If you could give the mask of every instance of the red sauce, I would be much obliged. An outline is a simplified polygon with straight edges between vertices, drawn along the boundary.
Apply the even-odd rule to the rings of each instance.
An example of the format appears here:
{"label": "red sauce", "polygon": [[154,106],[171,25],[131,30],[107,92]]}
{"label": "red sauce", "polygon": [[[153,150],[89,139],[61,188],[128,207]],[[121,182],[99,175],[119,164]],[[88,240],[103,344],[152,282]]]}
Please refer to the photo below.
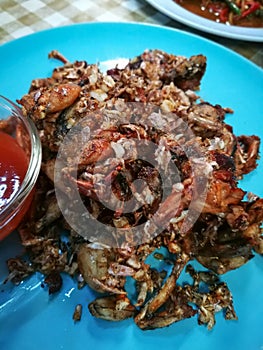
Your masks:
{"label": "red sauce", "polygon": [[[16,140],[9,135],[0,131],[0,216],[2,211],[6,208],[14,196],[16,195],[20,188],[27,171],[28,163],[28,158],[23,149],[19,145]],[[16,214],[0,231],[0,239],[4,237],[9,233],[15,229],[21,220],[29,206],[29,200],[26,200],[23,205]]]}
{"label": "red sauce", "polygon": [[[216,0],[212,1],[194,0],[172,0],[182,7],[191,12],[195,14],[213,21],[230,25],[245,27],[252,27],[256,28],[263,27],[263,16],[256,15],[254,13],[246,17],[242,18],[239,16],[233,14],[229,16],[231,12],[227,5],[224,1]],[[248,0],[248,3],[252,3],[254,0]]]}

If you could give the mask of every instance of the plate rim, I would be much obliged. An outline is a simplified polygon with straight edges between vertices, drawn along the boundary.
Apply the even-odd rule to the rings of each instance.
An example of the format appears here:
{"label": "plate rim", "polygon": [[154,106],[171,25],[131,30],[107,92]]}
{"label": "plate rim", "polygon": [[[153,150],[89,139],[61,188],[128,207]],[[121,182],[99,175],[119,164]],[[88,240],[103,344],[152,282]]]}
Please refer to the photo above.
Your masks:
{"label": "plate rim", "polygon": [[256,42],[263,42],[263,28],[252,28],[226,25],[222,23],[218,23],[214,21],[204,18],[193,13],[176,4],[173,0],[144,0],[149,4],[162,13],[175,20],[188,26],[198,30],[222,37],[239,40],[242,40]]}
{"label": "plate rim", "polygon": [[[101,21],[97,22],[83,22],[61,25],[54,27],[47,28],[27,34],[17,38],[12,39],[6,42],[0,44],[0,50],[7,48],[14,45],[18,42],[30,40],[32,38],[39,35],[43,35],[47,34],[51,32],[56,32],[67,29],[80,27],[84,28],[94,26],[98,27],[102,26],[123,26],[128,27],[132,26],[140,28],[147,27],[150,29],[168,31],[176,33],[180,35],[184,35],[204,42],[237,57],[257,69],[258,69],[261,74],[263,72],[263,68],[252,61],[248,58],[242,55],[238,52],[210,38],[205,37],[198,33],[193,33],[181,28],[177,28],[167,25],[153,23],[132,21],[119,22],[115,21]],[[155,0],[144,0],[150,2],[155,2]],[[161,0],[156,0],[159,1],[163,1]],[[262,32],[263,35],[263,29]],[[263,42],[263,36],[262,39]]]}

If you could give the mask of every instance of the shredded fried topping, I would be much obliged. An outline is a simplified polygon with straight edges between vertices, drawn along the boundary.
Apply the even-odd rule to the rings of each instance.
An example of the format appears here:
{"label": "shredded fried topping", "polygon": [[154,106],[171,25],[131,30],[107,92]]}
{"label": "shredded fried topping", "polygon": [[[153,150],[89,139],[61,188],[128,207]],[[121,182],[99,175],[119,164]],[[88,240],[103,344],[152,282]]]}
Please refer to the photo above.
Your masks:
{"label": "shredded fried topping", "polygon": [[[206,325],[210,329],[215,325],[215,312],[225,310],[225,319],[236,319],[231,292],[221,279],[221,275],[246,263],[257,253],[263,254],[262,232],[263,210],[262,199],[254,195],[247,196],[237,183],[243,176],[256,168],[259,155],[259,138],[255,136],[235,135],[231,126],[225,122],[225,115],[233,110],[200,100],[196,94],[206,69],[206,57],[198,55],[187,58],[155,50],[148,50],[130,60],[124,68],[114,67],[106,72],[101,71],[99,65],[82,61],[70,62],[57,51],[52,51],[48,57],[59,60],[64,64],[54,70],[51,77],[33,80],[28,93],[19,100],[25,116],[32,119],[38,129],[43,148],[42,170],[37,183],[36,194],[27,218],[18,229],[30,263],[26,263],[23,258],[9,259],[10,280],[17,283],[36,271],[43,272],[50,293],[58,291],[62,283],[61,271],[77,277],[81,287],[85,284],[105,295],[88,304],[92,316],[115,321],[133,317],[136,324],[143,330],[164,327],[180,320],[198,315],[198,323]],[[77,186],[83,204],[94,219],[116,231],[95,231],[86,237],[72,228],[62,214],[55,192],[55,170],[58,152],[66,137],[78,124],[82,125],[84,144],[76,170],[76,149],[79,135],[71,134],[72,142],[66,149],[67,161],[61,165],[59,175],[64,181],[57,190],[63,194],[66,210],[74,224],[82,220],[76,211],[76,203],[72,198],[72,185]],[[170,268],[169,272],[154,267],[147,261],[152,256],[155,260],[165,260]],[[137,295],[134,301],[125,287],[128,277],[136,284]],[[186,267],[194,282],[181,285],[177,282]],[[196,260],[207,269],[198,273],[188,263]],[[165,181],[172,190],[165,196],[161,174],[165,174]],[[184,224],[193,213],[199,213],[186,230]],[[77,305],[73,318],[78,321],[81,316],[81,307]],[[133,230],[137,225],[144,225],[138,238]],[[200,201],[203,187],[207,189],[205,202]],[[185,124],[191,129],[191,138],[186,137]],[[134,196],[136,201],[126,211],[124,205],[131,203]],[[92,113],[87,129],[84,120]],[[140,141],[151,147],[148,151],[142,147]],[[166,254],[157,253],[159,249],[166,249]],[[135,110],[130,103],[137,103]],[[147,157],[142,157],[142,148]],[[150,155],[154,165],[148,161]],[[86,232],[93,229],[85,227]]]}

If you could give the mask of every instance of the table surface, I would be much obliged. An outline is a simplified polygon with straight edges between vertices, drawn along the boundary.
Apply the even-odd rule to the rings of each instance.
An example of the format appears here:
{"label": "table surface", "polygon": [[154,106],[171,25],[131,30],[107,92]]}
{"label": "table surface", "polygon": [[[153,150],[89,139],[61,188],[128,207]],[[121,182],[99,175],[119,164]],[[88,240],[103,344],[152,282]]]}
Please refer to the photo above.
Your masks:
{"label": "table surface", "polygon": [[144,0],[59,0],[21,0],[17,1],[11,0],[0,0],[0,44],[44,29],[75,23],[98,21],[115,21],[117,22],[124,21],[148,23],[168,26],[180,29],[200,35],[216,42],[235,51],[244,56],[259,66],[263,68],[263,47],[262,43],[256,43],[224,38],[208,34],[195,30],[167,17],[156,10]]}

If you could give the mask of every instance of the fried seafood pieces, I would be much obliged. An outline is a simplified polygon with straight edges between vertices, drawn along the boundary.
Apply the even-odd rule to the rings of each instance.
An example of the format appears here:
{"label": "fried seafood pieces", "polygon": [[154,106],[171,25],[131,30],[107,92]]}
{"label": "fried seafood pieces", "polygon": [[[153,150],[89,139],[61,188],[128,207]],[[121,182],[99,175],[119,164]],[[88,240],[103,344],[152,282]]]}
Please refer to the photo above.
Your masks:
{"label": "fried seafood pieces", "polygon": [[[226,319],[236,319],[231,293],[218,276],[243,265],[256,253],[263,254],[262,228],[263,214],[263,200],[252,194],[248,195],[238,186],[238,180],[256,168],[260,142],[257,136],[236,136],[224,119],[230,109],[199,100],[194,91],[198,90],[206,67],[206,57],[199,55],[188,58],[168,54],[159,50],[152,50],[130,60],[124,68],[113,67],[104,74],[97,64],[89,64],[85,61],[68,62],[60,53],[53,51],[49,56],[61,60],[64,65],[55,69],[51,77],[32,81],[29,92],[19,100],[25,115],[33,120],[39,132],[43,147],[42,171],[37,186],[35,199],[27,218],[20,228],[20,234],[30,260],[30,264],[9,260],[10,276],[15,282],[37,270],[45,274],[48,281],[58,280],[51,284],[54,290],[59,285],[61,272],[80,276],[79,285],[86,284],[103,295],[89,304],[91,315],[108,320],[121,320],[132,317],[141,329],[151,329],[163,327],[198,314],[198,322],[212,328],[215,322],[215,312],[224,309]],[[66,161],[62,159],[60,176],[64,181],[58,188],[64,195],[65,207],[75,224],[82,220],[76,211],[76,203],[72,198],[72,185],[77,186],[85,207],[95,221],[102,223],[105,230],[96,230],[86,225],[80,234],[69,225],[61,213],[54,191],[54,170],[57,154],[62,143],[66,154]],[[150,266],[147,259],[155,254],[156,249],[166,249],[169,254],[170,272]],[[78,125],[89,130],[88,138],[79,145],[79,134],[71,131]],[[191,275],[193,282],[180,285],[177,281],[185,270]],[[197,273],[188,262],[196,260],[209,270]],[[131,298],[126,286],[129,279],[136,285],[136,296]],[[65,136],[70,134],[71,143],[66,144]],[[77,169],[73,167],[80,152]],[[68,232],[62,237],[61,232],[64,227]],[[137,206],[132,201],[133,195],[136,200]]]}

